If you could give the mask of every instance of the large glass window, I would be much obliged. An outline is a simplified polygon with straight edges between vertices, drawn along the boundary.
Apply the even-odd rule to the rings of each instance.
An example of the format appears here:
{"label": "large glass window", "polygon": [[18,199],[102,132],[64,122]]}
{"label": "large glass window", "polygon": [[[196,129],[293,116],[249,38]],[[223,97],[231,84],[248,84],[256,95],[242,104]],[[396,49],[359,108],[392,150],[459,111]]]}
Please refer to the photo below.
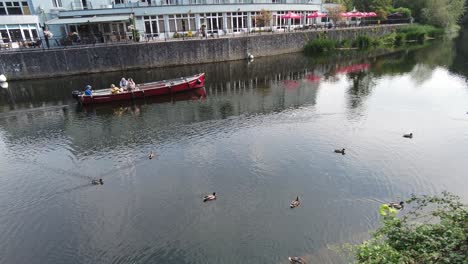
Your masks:
{"label": "large glass window", "polygon": [[38,38],[37,30],[35,29],[31,29],[32,36],[34,39]]}
{"label": "large glass window", "polygon": [[22,10],[20,6],[20,2],[6,2],[7,11],[9,15],[22,15]]}
{"label": "large glass window", "polygon": [[31,15],[30,9],[28,5],[28,2],[26,1],[22,1],[24,2],[21,2],[23,14],[26,15]]}
{"label": "large glass window", "polygon": [[[163,16],[144,16],[143,19],[145,26],[145,33],[148,35],[152,36],[156,36],[160,33],[161,33],[165,32],[164,27],[164,20]],[[173,22],[173,26],[175,29],[175,25]],[[173,18],[172,21],[174,22]]]}
{"label": "large glass window", "polygon": [[0,2],[0,15],[5,15],[7,14],[4,3],[2,2]]}
{"label": "large glass window", "polygon": [[23,29],[23,33],[26,40],[31,40],[31,37],[29,29]]}
{"label": "large glass window", "polygon": [[247,29],[247,13],[245,12],[238,12],[234,13],[228,13],[228,22],[230,19],[230,23],[227,24],[229,24],[233,27],[231,29],[232,31],[233,32],[242,32],[246,27]]}
{"label": "large glass window", "polygon": [[0,31],[1,39],[3,42],[4,43],[9,43],[10,41],[8,34],[8,31],[5,29],[1,29]]}
{"label": "large glass window", "polygon": [[53,6],[56,7],[62,7],[62,3],[61,0],[52,0]]}
{"label": "large glass window", "polygon": [[21,41],[23,40],[21,33],[21,30],[19,29],[10,29],[9,31],[12,42]]}
{"label": "large glass window", "polygon": [[209,32],[212,31],[217,32],[217,30],[219,30],[223,29],[223,18],[222,13],[208,13],[203,15],[204,16],[206,25]]}

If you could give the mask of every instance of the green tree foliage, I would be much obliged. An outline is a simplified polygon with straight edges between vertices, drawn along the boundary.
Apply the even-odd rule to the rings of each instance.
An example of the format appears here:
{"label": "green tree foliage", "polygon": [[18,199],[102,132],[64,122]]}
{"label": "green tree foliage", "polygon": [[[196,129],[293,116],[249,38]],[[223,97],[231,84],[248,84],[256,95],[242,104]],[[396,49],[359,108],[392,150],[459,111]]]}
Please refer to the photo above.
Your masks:
{"label": "green tree foliage", "polygon": [[351,11],[353,9],[354,5],[354,0],[325,0],[324,3],[330,3],[339,4],[344,6],[346,10]]}
{"label": "green tree foliage", "polygon": [[457,24],[464,13],[465,4],[463,0],[427,0],[426,7],[422,11],[422,18],[425,23],[441,27],[448,28]]}
{"label": "green tree foliage", "polygon": [[341,13],[346,11],[345,7],[342,5],[334,5],[336,6],[327,7],[328,17],[332,20],[334,24],[339,24],[339,23],[343,18],[341,15]]}
{"label": "green tree foliage", "polygon": [[445,192],[440,196],[430,196],[412,197],[407,202],[407,206],[412,208],[401,218],[397,217],[397,213],[381,208],[382,226],[373,234],[371,239],[358,246],[355,253],[355,257],[358,263],[367,264],[374,264],[399,263],[403,264],[436,263],[468,263],[468,209],[461,203],[459,198],[451,194]]}
{"label": "green tree foliage", "polygon": [[464,13],[466,6],[466,0],[396,0],[395,5],[397,7],[404,7],[408,8],[412,10],[413,16],[417,21],[428,24],[440,27],[447,28],[451,28],[457,24],[460,20]]}
{"label": "green tree foliage", "polygon": [[261,9],[260,14],[256,16],[256,21],[257,19],[258,26],[262,27],[266,27],[270,26],[272,18],[272,14],[271,11],[263,9]]}

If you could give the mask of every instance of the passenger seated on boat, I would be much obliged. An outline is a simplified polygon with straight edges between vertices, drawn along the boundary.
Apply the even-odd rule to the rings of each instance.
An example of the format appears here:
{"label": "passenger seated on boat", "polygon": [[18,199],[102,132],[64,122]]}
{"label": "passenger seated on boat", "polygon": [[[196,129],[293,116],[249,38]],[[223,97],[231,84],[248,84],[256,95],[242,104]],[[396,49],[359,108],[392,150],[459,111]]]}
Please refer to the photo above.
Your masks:
{"label": "passenger seated on boat", "polygon": [[90,87],[90,85],[86,85],[84,94],[89,96],[92,95],[91,85]]}
{"label": "passenger seated on boat", "polygon": [[118,94],[119,92],[119,88],[117,87],[113,84],[111,84],[111,93],[114,94]]}
{"label": "passenger seated on boat", "polygon": [[125,88],[124,89],[127,87],[128,83],[128,82],[123,76],[119,84],[120,89],[121,88]]}
{"label": "passenger seated on boat", "polygon": [[136,86],[135,83],[132,78],[129,78],[127,81],[127,90],[130,91],[134,90]]}

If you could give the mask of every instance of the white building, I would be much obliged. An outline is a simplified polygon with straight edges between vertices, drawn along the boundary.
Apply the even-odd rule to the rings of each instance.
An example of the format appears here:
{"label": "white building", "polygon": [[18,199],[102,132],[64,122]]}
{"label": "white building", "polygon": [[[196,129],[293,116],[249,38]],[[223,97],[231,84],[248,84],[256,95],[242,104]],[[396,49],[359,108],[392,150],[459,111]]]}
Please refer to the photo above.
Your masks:
{"label": "white building", "polygon": [[35,11],[34,7],[31,0],[24,1],[16,0],[0,0],[0,49],[5,48],[15,48],[21,45],[28,45],[40,36],[41,29],[39,23],[39,17]]}
{"label": "white building", "polygon": [[[312,19],[305,19],[306,14],[316,11],[322,11],[322,0],[89,0],[36,0],[22,1],[0,0],[7,16],[3,17],[0,10],[0,27],[3,39],[8,35],[8,41],[13,42],[19,39],[24,40],[37,36],[41,25],[46,25],[55,36],[50,44],[61,45],[70,44],[72,33],[76,31],[74,40],[83,43],[90,43],[127,40],[133,37],[131,31],[134,26],[138,31],[138,37],[143,40],[148,39],[161,39],[182,36],[194,36],[203,34],[219,36],[227,34],[237,34],[263,30],[278,30],[289,29],[315,23]],[[257,17],[262,9],[270,11],[272,15],[269,27],[259,28]],[[286,20],[280,17],[288,12],[292,12],[302,15],[301,19]],[[19,3],[21,10],[11,8],[12,14],[8,13],[9,3]],[[5,32],[4,27],[9,27]]]}

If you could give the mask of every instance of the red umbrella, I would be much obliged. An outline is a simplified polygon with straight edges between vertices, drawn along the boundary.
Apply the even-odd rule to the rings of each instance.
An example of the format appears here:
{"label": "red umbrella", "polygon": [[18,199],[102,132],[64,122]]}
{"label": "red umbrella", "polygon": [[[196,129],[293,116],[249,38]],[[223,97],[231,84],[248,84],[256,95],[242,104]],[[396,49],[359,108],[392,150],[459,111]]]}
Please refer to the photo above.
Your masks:
{"label": "red umbrella", "polygon": [[313,18],[326,17],[327,15],[327,14],[319,12],[314,12],[312,13],[307,15],[307,18]]}
{"label": "red umbrella", "polygon": [[374,12],[369,12],[368,15],[370,17],[377,17],[377,14]]}
{"label": "red umbrella", "polygon": [[357,72],[365,70],[369,68],[370,66],[370,64],[357,64],[353,65],[339,68],[336,70],[336,73],[346,73]]}
{"label": "red umbrella", "polygon": [[354,16],[355,15],[357,17],[364,17],[364,13],[360,12],[355,12]]}
{"label": "red umbrella", "polygon": [[305,76],[305,79],[312,82],[319,82],[321,81],[321,77],[316,75],[310,74],[309,74]]}
{"label": "red umbrella", "polygon": [[350,17],[349,13],[345,12],[344,12],[340,14],[342,17],[347,17],[345,18]]}
{"label": "red umbrella", "polygon": [[288,12],[288,13],[279,17],[282,19],[300,19],[303,17],[300,15],[292,12]]}
{"label": "red umbrella", "polygon": [[299,81],[293,80],[283,80],[282,83],[284,87],[285,88],[287,89],[285,90],[294,90],[300,87],[301,85]]}

